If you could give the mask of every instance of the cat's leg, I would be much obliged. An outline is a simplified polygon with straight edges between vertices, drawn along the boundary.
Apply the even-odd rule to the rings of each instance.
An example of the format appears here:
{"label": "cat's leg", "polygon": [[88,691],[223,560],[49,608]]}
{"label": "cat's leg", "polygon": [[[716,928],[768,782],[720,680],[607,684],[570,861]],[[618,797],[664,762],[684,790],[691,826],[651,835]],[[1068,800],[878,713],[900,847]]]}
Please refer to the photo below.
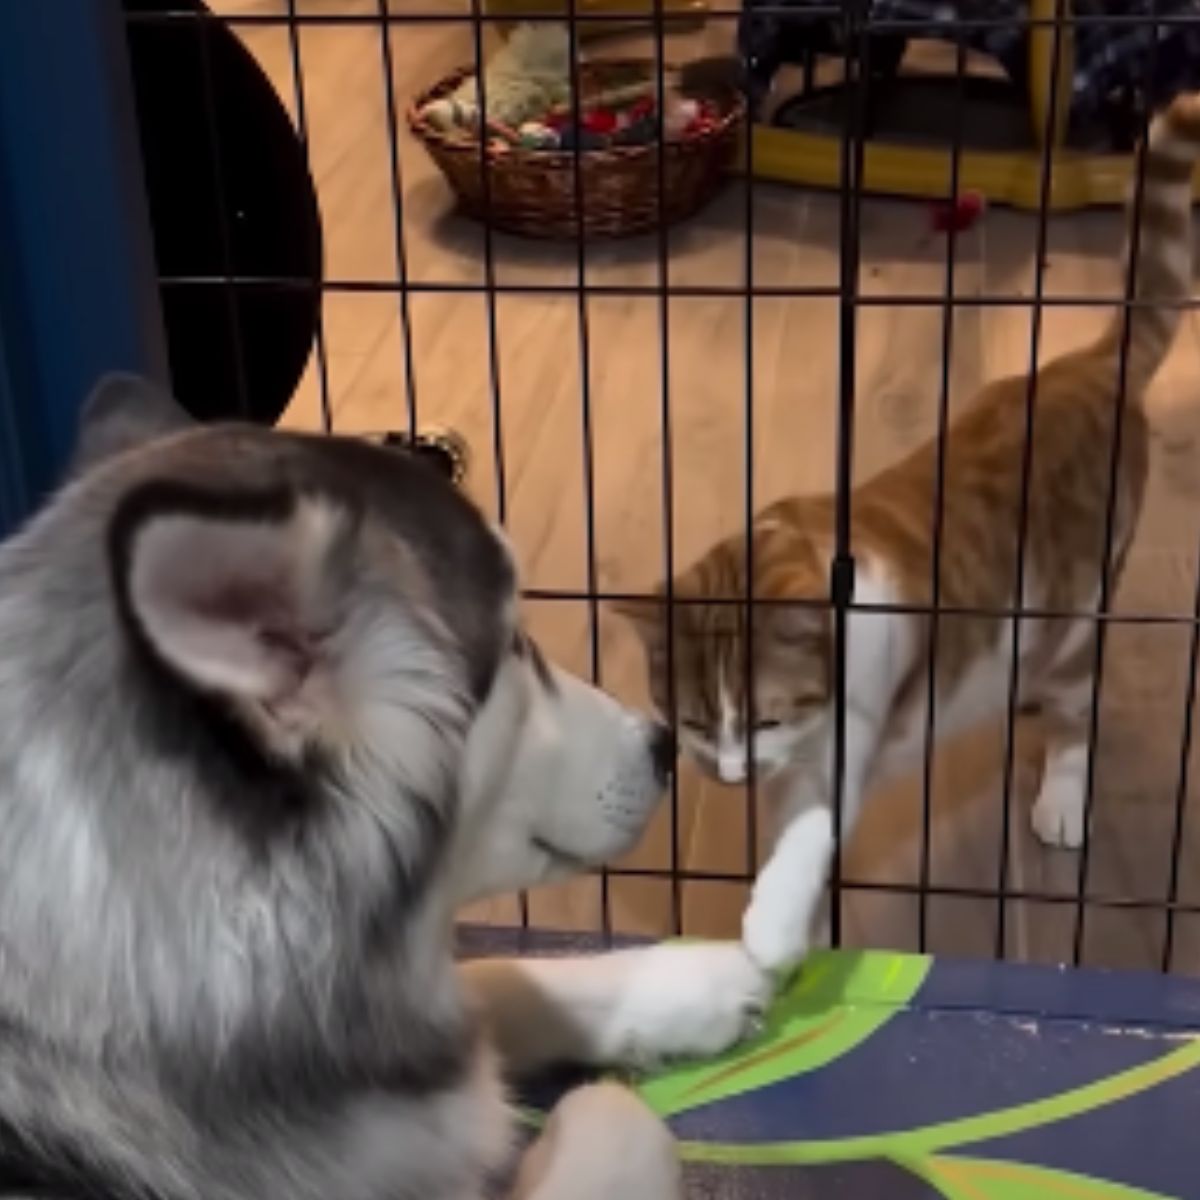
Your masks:
{"label": "cat's leg", "polygon": [[[788,819],[768,860],[761,869],[753,887],[750,904],[743,918],[743,941],[752,959],[766,971],[783,971],[799,963],[822,932],[817,926],[827,879],[836,844],[829,771],[805,771],[792,780],[782,801]],[[869,712],[852,709],[847,711],[841,837],[848,838],[859,813],[879,739],[879,720]]]}
{"label": "cat's leg", "polygon": [[765,971],[779,971],[798,963],[809,950],[814,919],[823,893],[834,846],[831,810],[826,804],[814,804],[795,817],[784,829],[770,857],[761,869],[754,884],[749,905],[743,917],[743,940],[750,957]]}
{"label": "cat's leg", "polygon": [[[759,872],[743,922],[743,941],[751,957],[765,970],[781,971],[796,965],[812,947],[830,865],[837,846],[832,800],[834,715],[830,710],[826,720],[825,746],[813,764],[799,768],[781,783],[782,831],[768,861]],[[912,619],[898,614],[864,611],[850,614],[847,646],[845,733],[841,802],[841,840],[849,838],[860,811],[897,688],[911,666],[915,643]],[[866,606],[892,604],[899,598],[881,565],[865,558],[856,588],[856,601]]]}
{"label": "cat's leg", "polygon": [[1045,727],[1045,758],[1042,778],[1031,814],[1032,828],[1037,837],[1048,846],[1074,849],[1081,846],[1085,837],[1089,722],[1092,700],[1093,630],[1091,622],[1081,622],[1068,638],[1069,644],[1036,696]]}
{"label": "cat's leg", "polygon": [[1044,708],[1046,746],[1043,774],[1031,815],[1032,828],[1038,838],[1047,846],[1074,849],[1081,847],[1084,839],[1087,812],[1088,718],[1089,698],[1079,697],[1082,702],[1065,711]]}
{"label": "cat's leg", "polygon": [[632,1200],[678,1200],[682,1195],[681,1170],[675,1143],[664,1123],[631,1092],[610,1082],[586,1086],[568,1093],[552,1112],[544,1130],[524,1156],[510,1200],[610,1200],[614,1197],[628,1197]]}

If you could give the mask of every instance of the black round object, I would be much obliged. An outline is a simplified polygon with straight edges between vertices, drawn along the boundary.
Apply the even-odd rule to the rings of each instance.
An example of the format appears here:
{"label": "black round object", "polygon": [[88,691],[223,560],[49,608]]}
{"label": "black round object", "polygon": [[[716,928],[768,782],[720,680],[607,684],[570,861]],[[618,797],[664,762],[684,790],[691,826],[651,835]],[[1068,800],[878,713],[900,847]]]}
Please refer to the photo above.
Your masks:
{"label": "black round object", "polygon": [[[200,0],[124,0],[125,13],[139,17],[126,23],[157,264],[173,381],[180,402],[200,421],[241,418],[272,425],[288,405],[306,365],[317,329],[323,254],[319,207],[303,148],[282,101],[256,61],[228,26],[217,20],[174,16],[155,21],[153,14],[208,11]],[[229,276],[292,281],[290,286],[218,283]],[[172,277],[196,281],[171,284]]]}

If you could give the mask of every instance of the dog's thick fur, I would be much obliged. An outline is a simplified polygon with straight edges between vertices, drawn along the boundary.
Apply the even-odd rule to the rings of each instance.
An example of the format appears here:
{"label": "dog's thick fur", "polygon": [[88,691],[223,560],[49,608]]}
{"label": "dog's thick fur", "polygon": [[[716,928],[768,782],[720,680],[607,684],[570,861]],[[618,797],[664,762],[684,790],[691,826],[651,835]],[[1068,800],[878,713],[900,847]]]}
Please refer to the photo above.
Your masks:
{"label": "dog's thick fur", "polygon": [[[478,1200],[511,1152],[500,1074],[563,1059],[598,1063],[716,1052],[738,1037],[764,1001],[765,981],[736,945],[673,945],[580,961],[487,962],[456,969],[450,952],[453,911],[467,898],[563,875],[623,852],[636,840],[660,797],[670,749],[662,729],[544,662],[516,623],[516,578],[506,544],[449,484],[411,456],[357,442],[236,427],[193,428],[169,399],[135,379],[109,379],[89,402],[72,478],[0,555],[0,1192],[108,1199]],[[631,1096],[601,1086],[568,1100],[517,1177],[522,1196],[665,1195],[676,1186],[669,1139]]]}

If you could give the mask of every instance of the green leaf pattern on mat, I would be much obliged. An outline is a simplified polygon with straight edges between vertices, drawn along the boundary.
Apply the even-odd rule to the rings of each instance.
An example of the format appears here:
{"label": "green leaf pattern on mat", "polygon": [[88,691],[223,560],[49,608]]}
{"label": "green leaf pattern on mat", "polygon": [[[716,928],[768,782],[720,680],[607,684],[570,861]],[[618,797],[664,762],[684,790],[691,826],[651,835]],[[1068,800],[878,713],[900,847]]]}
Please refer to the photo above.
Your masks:
{"label": "green leaf pattern on mat", "polygon": [[1005,1136],[1054,1123],[1120,1101],[1176,1077],[1200,1065],[1200,1038],[1188,1038],[1176,1050],[1140,1065],[1067,1091],[1023,1104],[912,1129],[853,1137],[803,1141],[729,1143],[688,1141],[679,1143],[682,1157],[687,1161],[757,1166],[812,1165],[885,1158],[907,1163],[919,1161],[931,1154]]}
{"label": "green leaf pattern on mat", "polygon": [[[1175,1200],[1152,1192],[1046,1168],[959,1156],[959,1149],[1071,1118],[1120,1101],[1200,1067],[1200,1036],[1181,1038],[1176,1048],[1150,1061],[1066,1091],[1021,1104],[910,1129],[833,1139],[730,1143],[681,1140],[678,1148],[684,1162],[766,1167],[811,1166],[885,1159],[921,1177],[949,1200]],[[817,1070],[858,1047],[912,1001],[933,965],[928,957],[866,951],[812,954],[801,974],[775,1002],[762,1034],[713,1061],[684,1065],[631,1082],[654,1111],[666,1118]],[[545,1119],[540,1113],[524,1109],[521,1118],[535,1128]]]}
{"label": "green leaf pattern on mat", "polygon": [[930,958],[872,951],[814,953],[792,985],[775,1001],[762,1034],[713,1061],[676,1067],[636,1085],[644,1100],[660,1115],[669,1116],[758,1089],[821,1068],[860,1045],[914,997],[932,967]]}
{"label": "green leaf pattern on mat", "polygon": [[1172,1200],[1163,1195],[1065,1172],[1011,1162],[941,1156],[917,1162],[899,1162],[940,1190],[946,1200]]}

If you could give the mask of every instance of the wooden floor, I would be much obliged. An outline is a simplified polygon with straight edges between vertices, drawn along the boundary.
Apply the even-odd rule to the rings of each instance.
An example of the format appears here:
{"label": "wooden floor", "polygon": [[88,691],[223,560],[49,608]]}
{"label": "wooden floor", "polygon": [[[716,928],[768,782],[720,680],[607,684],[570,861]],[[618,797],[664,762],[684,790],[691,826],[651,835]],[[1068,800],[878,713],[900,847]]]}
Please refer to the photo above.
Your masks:
{"label": "wooden floor", "polygon": [[[674,553],[681,562],[744,520],[746,399],[752,394],[754,502],[832,484],[840,318],[836,299],[716,299],[635,297],[504,294],[514,282],[573,286],[578,278],[575,250],[496,237],[494,302],[481,292],[397,295],[329,294],[323,311],[329,411],[339,432],[406,426],[409,402],[421,421],[454,425],[474,447],[473,494],[496,513],[500,480],[492,463],[493,412],[501,414],[504,514],[532,588],[582,591],[588,587],[588,503],[594,512],[595,582],[601,589],[645,589],[657,580],[663,564],[663,400],[669,400]],[[1112,630],[1102,711],[1095,835],[1086,880],[1090,893],[1162,902],[1168,894],[1190,632],[1185,626],[1141,624]],[[395,280],[397,259],[379,30],[368,25],[302,27],[303,89],[324,223],[329,280]],[[669,237],[668,283],[743,286],[749,262],[756,285],[833,287],[839,278],[837,197],[772,186],[754,186],[750,240],[744,192],[732,182],[718,202]],[[1199,522],[1200,341],[1192,315],[1150,398],[1157,436],[1150,496],[1118,603],[1125,612],[1191,613]],[[997,887],[1003,815],[1000,730],[986,730],[940,759],[932,794],[931,885],[944,890],[927,903],[929,947],[944,953],[992,954],[998,905],[961,893]],[[938,303],[909,303],[862,308],[858,321],[856,475],[873,474],[935,430],[945,314]],[[980,382],[1028,363],[1031,318],[1027,306],[969,303],[981,297],[1027,298],[1033,290],[1036,221],[997,210],[959,240],[954,286],[950,387],[952,408],[968,401]],[[626,867],[739,875],[751,864],[744,797],[702,782],[684,767],[675,822],[666,810]],[[418,144],[401,132],[403,253],[413,282],[483,285],[485,256],[479,227],[454,213],[447,190]],[[861,293],[936,298],[945,286],[945,241],[932,234],[925,205],[872,199],[863,210]],[[1121,221],[1113,212],[1052,219],[1045,279],[1049,296],[1118,297]],[[921,869],[921,790],[916,781],[876,798],[848,854],[847,877],[875,884],[918,881]],[[1076,896],[1080,859],[1040,849],[1026,831],[1037,731],[1021,739],[1010,823],[1009,888]],[[452,20],[395,27],[392,47],[397,94],[404,99],[472,56],[470,29]],[[1166,926],[1162,913],[1133,908],[1087,914],[1086,958],[1101,964],[1158,965]],[[1005,911],[1008,954],[1047,962],[1070,956],[1076,904],[1009,901]],[[914,898],[865,890],[847,903],[847,935],[856,942],[914,948],[920,907]],[[672,928],[673,888],[665,878],[613,878],[607,898],[614,928],[660,934]],[[560,662],[585,672],[591,667],[588,604],[556,599],[529,604],[530,624]],[[691,879],[678,892],[684,930],[695,935],[736,932],[745,885]],[[588,247],[587,283],[654,285],[658,279],[658,240]],[[595,927],[601,920],[601,883],[589,880],[530,898],[532,920],[549,926]],[[598,644],[602,681],[622,697],[646,698],[632,636],[601,611]],[[1047,309],[1041,345],[1045,356],[1084,342],[1106,317],[1103,308]],[[243,37],[294,109],[287,31],[281,27],[240,26]],[[1200,904],[1200,832],[1193,812],[1185,829],[1178,898]],[[320,428],[320,387],[314,364],[287,415],[289,425]],[[1184,914],[1174,924],[1177,969],[1200,970],[1200,922]],[[700,35],[670,39],[669,58],[732,44],[732,27],[712,24]],[[283,10],[282,0],[219,0],[213,7],[232,14]],[[373,0],[313,0],[299,10],[375,11]],[[587,495],[581,396],[590,398],[592,488]],[[489,905],[483,915],[511,921],[516,902]],[[393,11],[429,11],[429,0],[393,0]],[[448,18],[469,10],[466,0],[443,0]]]}

